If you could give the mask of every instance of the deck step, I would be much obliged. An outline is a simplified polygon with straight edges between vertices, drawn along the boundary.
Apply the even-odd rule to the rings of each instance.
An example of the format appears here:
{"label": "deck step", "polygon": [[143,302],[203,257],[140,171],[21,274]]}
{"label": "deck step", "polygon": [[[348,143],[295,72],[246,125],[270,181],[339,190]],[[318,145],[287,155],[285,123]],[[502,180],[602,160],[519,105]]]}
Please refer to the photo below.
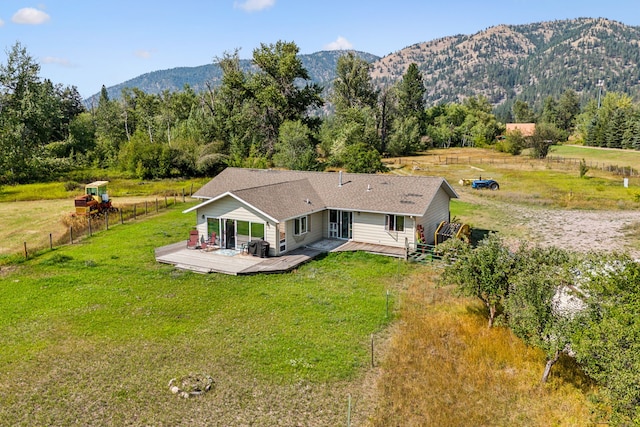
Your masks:
{"label": "deck step", "polygon": [[207,274],[211,272],[211,269],[194,265],[182,264],[175,264],[175,268],[185,270],[191,271],[197,273],[203,274]]}

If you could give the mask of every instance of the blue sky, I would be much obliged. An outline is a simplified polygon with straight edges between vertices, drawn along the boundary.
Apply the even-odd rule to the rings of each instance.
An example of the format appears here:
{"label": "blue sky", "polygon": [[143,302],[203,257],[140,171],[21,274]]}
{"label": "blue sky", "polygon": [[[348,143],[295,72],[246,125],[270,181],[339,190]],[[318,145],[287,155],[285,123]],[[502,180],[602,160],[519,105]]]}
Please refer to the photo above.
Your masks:
{"label": "blue sky", "polygon": [[50,0],[37,3],[21,0],[0,0],[0,63],[6,64],[6,53],[18,40],[41,66],[40,76],[61,84],[76,86],[84,98],[98,92],[103,84],[109,87],[148,72],[184,66],[197,66],[212,63],[215,58],[240,47],[241,58],[250,58],[253,50],[262,43],[274,43],[280,40],[296,42],[302,54],[337,48],[355,49],[383,56],[413,44],[455,34],[472,34],[492,26],[502,24],[518,24],[583,17],[603,17],[634,26],[640,26],[640,8],[636,0],[617,1],[569,0],[325,0],[154,0]]}

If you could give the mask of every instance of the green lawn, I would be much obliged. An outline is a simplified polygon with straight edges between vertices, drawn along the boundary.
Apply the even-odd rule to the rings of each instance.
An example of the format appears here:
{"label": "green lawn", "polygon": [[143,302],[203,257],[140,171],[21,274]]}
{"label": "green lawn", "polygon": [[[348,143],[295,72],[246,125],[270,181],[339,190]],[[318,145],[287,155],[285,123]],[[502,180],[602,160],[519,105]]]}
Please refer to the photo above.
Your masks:
{"label": "green lawn", "polygon": [[603,163],[625,167],[631,166],[637,169],[640,167],[640,151],[630,150],[608,149],[593,147],[570,145],[558,145],[551,148],[550,156],[558,156],[567,158],[584,159],[587,163],[591,162],[595,162]]}
{"label": "green lawn", "polygon": [[[361,254],[338,253],[308,264],[290,274],[237,277],[213,274],[201,275],[178,271],[155,262],[152,249],[184,238],[194,218],[170,207],[168,212],[147,220],[120,225],[77,244],[50,251],[16,267],[6,266],[0,272],[0,418],[5,425],[174,425],[206,413],[227,425],[253,413],[276,420],[289,415],[293,422],[312,422],[313,418],[298,419],[291,411],[300,401],[287,399],[307,386],[311,408],[324,413],[324,419],[342,420],[346,393],[370,363],[370,336],[383,330],[391,319],[386,317],[386,292],[390,283],[398,282],[410,266],[398,260]],[[192,373],[206,373],[215,379],[213,392],[188,404],[169,392],[168,381]],[[272,404],[271,412],[256,406]]]}

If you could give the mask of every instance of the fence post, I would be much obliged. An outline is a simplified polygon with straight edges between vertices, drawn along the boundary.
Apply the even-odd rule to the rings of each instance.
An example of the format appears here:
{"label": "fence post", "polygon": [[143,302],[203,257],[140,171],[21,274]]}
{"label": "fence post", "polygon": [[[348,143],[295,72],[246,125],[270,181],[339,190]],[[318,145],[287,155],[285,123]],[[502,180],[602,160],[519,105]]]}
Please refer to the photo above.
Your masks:
{"label": "fence post", "polygon": [[168,208],[167,196],[165,193],[165,209]]}
{"label": "fence post", "polygon": [[185,190],[183,186],[182,191],[182,203],[185,203]]}
{"label": "fence post", "polygon": [[89,236],[92,236],[92,230],[91,215],[89,215],[88,218],[88,224],[89,232]]}
{"label": "fence post", "polygon": [[145,199],[145,215],[149,214],[148,213],[148,203]]}
{"label": "fence post", "polygon": [[386,318],[390,317],[389,316],[389,299],[390,293],[388,289],[386,292]]}
{"label": "fence post", "polygon": [[120,220],[121,224],[123,224],[123,212],[122,207],[120,210],[119,208]]}
{"label": "fence post", "polygon": [[51,251],[53,249],[52,240],[52,233],[50,233],[49,236],[50,243],[50,247]]}
{"label": "fence post", "polygon": [[374,336],[375,335],[371,334],[371,366],[372,368],[375,367],[374,362]]}
{"label": "fence post", "polygon": [[73,228],[74,227],[70,226],[70,232],[69,230],[70,238],[70,244],[73,244]]}
{"label": "fence post", "polygon": [[158,213],[159,206],[158,202],[158,198],[156,196],[155,203],[156,213]]}
{"label": "fence post", "polygon": [[107,210],[105,213],[105,229],[108,230],[109,228],[109,213]]}
{"label": "fence post", "polygon": [[136,218],[136,205],[134,202],[133,211],[133,217],[135,221]]}
{"label": "fence post", "polygon": [[27,242],[25,240],[24,245],[24,252],[25,258],[28,258],[27,246]]}

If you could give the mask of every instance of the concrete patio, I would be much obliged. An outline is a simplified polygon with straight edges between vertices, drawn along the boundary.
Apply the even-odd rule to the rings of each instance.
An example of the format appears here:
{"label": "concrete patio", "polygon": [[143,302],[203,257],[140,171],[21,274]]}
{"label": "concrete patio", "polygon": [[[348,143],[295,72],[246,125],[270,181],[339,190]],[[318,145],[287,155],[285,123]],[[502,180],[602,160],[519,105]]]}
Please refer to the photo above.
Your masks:
{"label": "concrete patio", "polygon": [[157,262],[174,265],[176,268],[204,274],[209,273],[220,273],[232,275],[247,275],[263,273],[280,273],[290,271],[302,264],[328,252],[353,251],[363,251],[376,254],[405,258],[406,252],[404,248],[398,248],[331,239],[325,239],[303,248],[299,248],[279,257],[261,258],[237,251],[219,250],[187,249],[184,241],[155,249],[155,257]]}

